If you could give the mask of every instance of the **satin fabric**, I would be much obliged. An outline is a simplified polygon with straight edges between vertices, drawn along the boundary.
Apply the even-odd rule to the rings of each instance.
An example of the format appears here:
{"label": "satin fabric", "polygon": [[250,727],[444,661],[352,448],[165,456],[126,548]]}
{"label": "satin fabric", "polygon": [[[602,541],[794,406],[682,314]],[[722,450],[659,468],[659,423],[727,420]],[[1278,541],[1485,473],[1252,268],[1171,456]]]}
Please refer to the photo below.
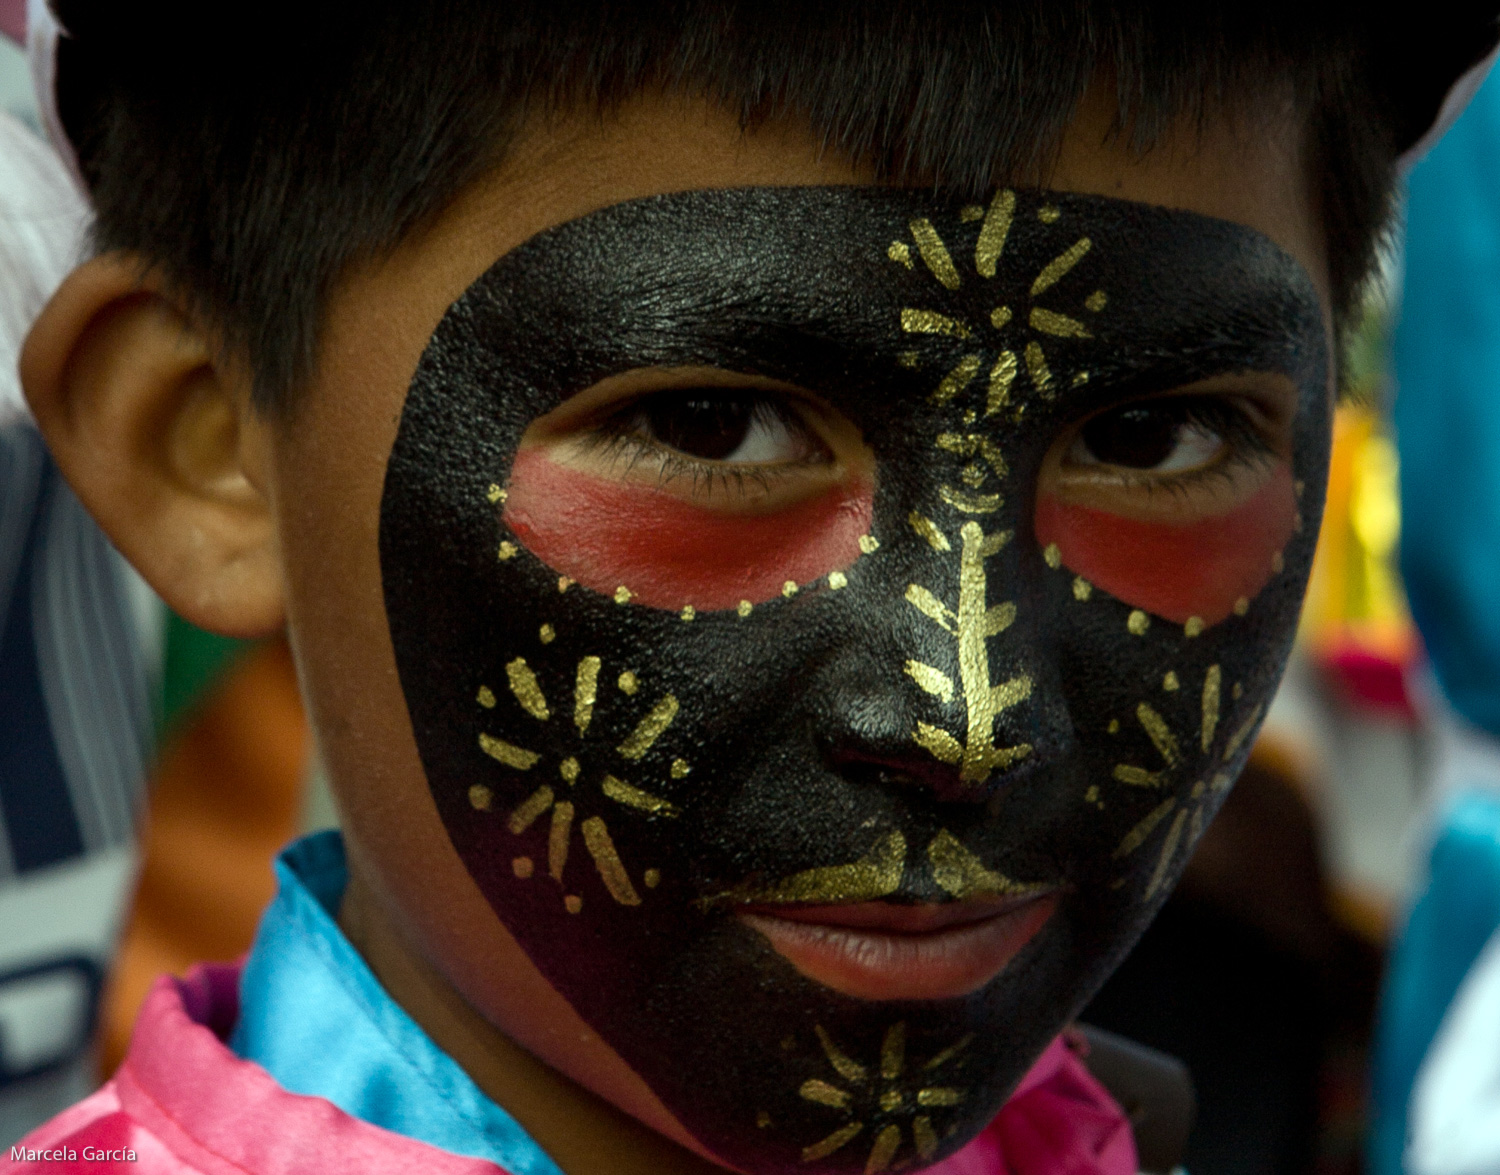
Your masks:
{"label": "satin fabric", "polygon": [[1405,229],[1405,265],[1401,312],[1391,347],[1398,392],[1393,411],[1400,461],[1402,579],[1434,671],[1449,701],[1469,722],[1500,738],[1500,539],[1500,259],[1500,78],[1489,82],[1443,142],[1410,174]]}
{"label": "satin fabric", "polygon": [[1500,927],[1500,797],[1479,790],[1455,796],[1439,815],[1424,887],[1392,952],[1387,968],[1377,1028],[1377,1049],[1372,1083],[1375,1118],[1366,1153],[1372,1175],[1402,1175],[1410,1169],[1405,1158],[1410,1131],[1409,1102],[1421,1065],[1458,990],[1489,939]]}
{"label": "satin fabric", "polygon": [[510,1114],[485,1095],[453,1059],[393,1000],[336,923],[336,915],[348,881],[342,835],[332,830],[303,838],[287,848],[276,862],[278,892],[263,916],[241,976],[239,1016],[227,1044],[238,1057],[260,1064],[287,1092],[325,1098],[351,1116],[450,1152],[487,1160],[517,1175],[561,1175],[560,1171]]}
{"label": "satin fabric", "polygon": [[[49,1152],[35,1161],[0,1153],[0,1171],[41,1175],[80,1175],[116,1171],[124,1175],[402,1175],[414,1169],[428,1175],[511,1175],[493,1163],[453,1154],[353,1118],[325,1099],[288,1093],[257,1065],[237,1058],[224,1043],[238,1016],[239,968],[205,964],[182,979],[163,977],[144,1005],[127,1058],[112,1081],[17,1144],[19,1152]],[[1128,1120],[1061,1039],[1050,1046],[997,1117],[973,1143],[931,1170],[936,1175],[1136,1175],[1136,1157]],[[86,1159],[87,1147],[113,1157]]]}

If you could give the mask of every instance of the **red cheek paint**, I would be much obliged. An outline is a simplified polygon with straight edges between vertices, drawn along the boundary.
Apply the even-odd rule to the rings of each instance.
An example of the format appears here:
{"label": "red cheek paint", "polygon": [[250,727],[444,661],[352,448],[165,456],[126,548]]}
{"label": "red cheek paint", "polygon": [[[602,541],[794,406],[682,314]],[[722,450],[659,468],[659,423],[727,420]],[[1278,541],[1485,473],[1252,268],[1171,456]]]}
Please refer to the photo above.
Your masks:
{"label": "red cheek paint", "polygon": [[1122,601],[1179,624],[1195,616],[1210,625],[1230,615],[1237,600],[1253,598],[1274,574],[1273,561],[1295,531],[1297,507],[1290,468],[1281,464],[1266,485],[1247,501],[1230,511],[1182,525],[1140,521],[1044,496],[1037,501],[1036,518],[1037,537],[1044,546],[1056,543],[1066,567]]}
{"label": "red cheek paint", "polygon": [[745,600],[759,604],[780,595],[787,580],[804,584],[851,565],[860,556],[859,539],[870,530],[873,511],[873,485],[867,478],[766,515],[734,515],[705,510],[656,487],[597,478],[554,462],[540,449],[526,449],[517,454],[509,482],[504,520],[522,544],[551,567],[589,589],[606,594],[627,586],[636,604],[675,610],[691,604],[696,610],[730,609]]}

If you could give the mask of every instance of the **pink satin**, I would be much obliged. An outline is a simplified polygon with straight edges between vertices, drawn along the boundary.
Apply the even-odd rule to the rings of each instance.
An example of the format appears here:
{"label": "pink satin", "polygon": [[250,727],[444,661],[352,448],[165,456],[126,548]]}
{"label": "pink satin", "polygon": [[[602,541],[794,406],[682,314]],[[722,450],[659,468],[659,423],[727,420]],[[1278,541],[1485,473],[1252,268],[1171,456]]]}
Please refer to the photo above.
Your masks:
{"label": "pink satin", "polygon": [[[238,1013],[238,967],[207,965],[196,968],[184,979],[162,978],[143,1005],[125,1062],[109,1084],[21,1140],[22,1149],[53,1152],[53,1157],[30,1162],[0,1150],[0,1171],[41,1175],[253,1175],[395,1175],[506,1175],[501,1168],[486,1161],[454,1155],[348,1116],[324,1099],[288,1093],[257,1065],[236,1058],[223,1043]],[[934,1175],[1136,1175],[1134,1143],[1124,1114],[1060,1039],[1046,1051],[987,1129],[962,1151],[929,1170]],[[84,1159],[87,1147],[112,1152],[132,1150],[137,1158]]]}
{"label": "pink satin", "polygon": [[1138,1175],[1137,1155],[1129,1121],[1114,1099],[1093,1077],[1061,1036],[1044,1052],[988,1127],[967,1147],[927,1170],[927,1175]]}
{"label": "pink satin", "polygon": [[17,45],[24,48],[26,44],[27,12],[27,0],[0,0],[0,32]]}

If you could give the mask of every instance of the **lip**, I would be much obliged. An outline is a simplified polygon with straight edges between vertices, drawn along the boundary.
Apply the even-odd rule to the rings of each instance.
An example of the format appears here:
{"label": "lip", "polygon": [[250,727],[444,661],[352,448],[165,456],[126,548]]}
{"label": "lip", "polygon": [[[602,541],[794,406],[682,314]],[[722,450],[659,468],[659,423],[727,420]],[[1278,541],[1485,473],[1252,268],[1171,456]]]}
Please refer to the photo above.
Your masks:
{"label": "lip", "polygon": [[851,997],[869,1000],[941,1000],[969,995],[994,979],[1051,918],[1059,901],[1056,889],[1026,896],[935,904],[903,905],[877,901],[839,906],[744,906],[735,913],[806,977]]}

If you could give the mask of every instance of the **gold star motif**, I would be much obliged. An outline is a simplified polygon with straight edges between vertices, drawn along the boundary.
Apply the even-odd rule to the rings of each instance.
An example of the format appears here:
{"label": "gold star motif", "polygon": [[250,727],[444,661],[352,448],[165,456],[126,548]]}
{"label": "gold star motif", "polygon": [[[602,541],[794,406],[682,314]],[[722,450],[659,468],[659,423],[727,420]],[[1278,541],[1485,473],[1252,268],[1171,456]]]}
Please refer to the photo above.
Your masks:
{"label": "gold star motif", "polygon": [[[1112,855],[1118,861],[1137,853],[1165,822],[1168,826],[1142,900],[1152,899],[1166,880],[1184,842],[1190,852],[1203,833],[1205,808],[1231,786],[1234,778],[1228,767],[1258,724],[1265,708],[1261,703],[1225,739],[1216,758],[1216,769],[1208,779],[1195,781],[1185,800],[1170,796],[1155,807],[1128,832]],[[1134,787],[1163,788],[1183,763],[1181,743],[1164,718],[1144,701],[1137,706],[1136,718],[1165,764],[1156,771],[1128,764],[1117,764],[1112,775],[1118,781]],[[1221,725],[1222,668],[1215,663],[1206,671],[1200,695],[1200,719],[1195,741],[1205,754],[1212,750]]]}
{"label": "gold star motif", "polygon": [[[970,385],[987,365],[989,369],[985,416],[994,415],[1009,405],[1014,384],[1023,369],[1034,392],[1046,400],[1054,396],[1059,385],[1046,352],[1046,340],[1090,339],[1093,335],[1084,319],[1038,303],[1037,299],[1050,295],[1087,258],[1093,247],[1092,239],[1083,235],[1064,248],[1037,273],[1028,291],[1029,307],[1020,313],[1007,304],[992,308],[988,324],[996,331],[1019,328],[1030,334],[999,347],[988,362],[983,351],[967,354],[942,379],[931,398],[935,404],[947,404]],[[1016,198],[1013,190],[999,190],[983,215],[965,220],[982,220],[974,245],[973,273],[981,279],[994,279],[1015,218]],[[964,279],[946,243],[928,218],[918,217],[908,224],[916,250],[929,275],[947,290],[961,289]],[[971,324],[934,310],[910,306],[901,311],[900,324],[903,333],[977,339],[981,331]],[[896,240],[888,249],[886,255],[909,271],[917,272],[910,244]],[[1109,303],[1104,290],[1095,289],[1082,299],[1082,310],[1092,316],[1103,312]],[[1059,222],[1061,211],[1049,206],[1037,218],[1048,226]],[[1074,386],[1087,381],[1088,373],[1080,370],[1072,379]]]}
{"label": "gold star motif", "polygon": [[[869,1175],[906,1165],[913,1156],[930,1161],[939,1147],[939,1136],[933,1122],[933,1112],[963,1104],[967,1092],[950,1084],[940,1084],[940,1071],[957,1061],[973,1040],[970,1034],[918,1067],[908,1066],[905,1023],[892,1024],[885,1032],[878,1064],[864,1065],[841,1051],[821,1024],[814,1029],[822,1052],[837,1080],[809,1079],[798,1090],[801,1099],[840,1112],[849,1120],[821,1139],[802,1148],[802,1160],[809,1163],[831,1156],[868,1131],[871,1142],[864,1171]],[[914,1155],[898,1163],[899,1152],[909,1143]]]}
{"label": "gold star motif", "polygon": [[[584,772],[577,754],[565,754],[557,764],[560,787],[542,783],[509,813],[506,823],[511,834],[522,837],[542,816],[551,813],[546,848],[547,874],[561,886],[567,869],[576,821],[577,834],[611,897],[620,905],[637,906],[642,900],[617,850],[603,815],[590,815],[577,819],[580,796],[593,796],[577,787]],[[614,751],[628,764],[640,762],[674,720],[680,706],[674,695],[666,694],[656,701]],[[606,770],[597,781],[597,794],[632,812],[652,817],[676,818],[680,811],[669,801]],[[510,696],[523,712],[542,724],[567,719],[555,713],[532,666],[519,656],[505,666]],[[588,655],[576,664],[570,722],[580,740],[594,721],[602,660]],[[544,755],[482,732],[477,737],[481,752],[513,771],[529,772],[543,760]],[[491,789],[478,784],[468,792],[475,810],[491,810],[494,797]],[[481,686],[477,700],[485,709],[493,709],[499,700],[489,686]],[[627,697],[636,694],[636,676],[628,671],[620,675],[619,687]],[[533,876],[530,858],[518,858],[517,878]],[[565,894],[565,908],[576,914],[581,907],[581,897]],[[678,758],[670,770],[674,779],[684,777],[690,768]],[[647,888],[654,888],[653,869],[642,877]]]}

